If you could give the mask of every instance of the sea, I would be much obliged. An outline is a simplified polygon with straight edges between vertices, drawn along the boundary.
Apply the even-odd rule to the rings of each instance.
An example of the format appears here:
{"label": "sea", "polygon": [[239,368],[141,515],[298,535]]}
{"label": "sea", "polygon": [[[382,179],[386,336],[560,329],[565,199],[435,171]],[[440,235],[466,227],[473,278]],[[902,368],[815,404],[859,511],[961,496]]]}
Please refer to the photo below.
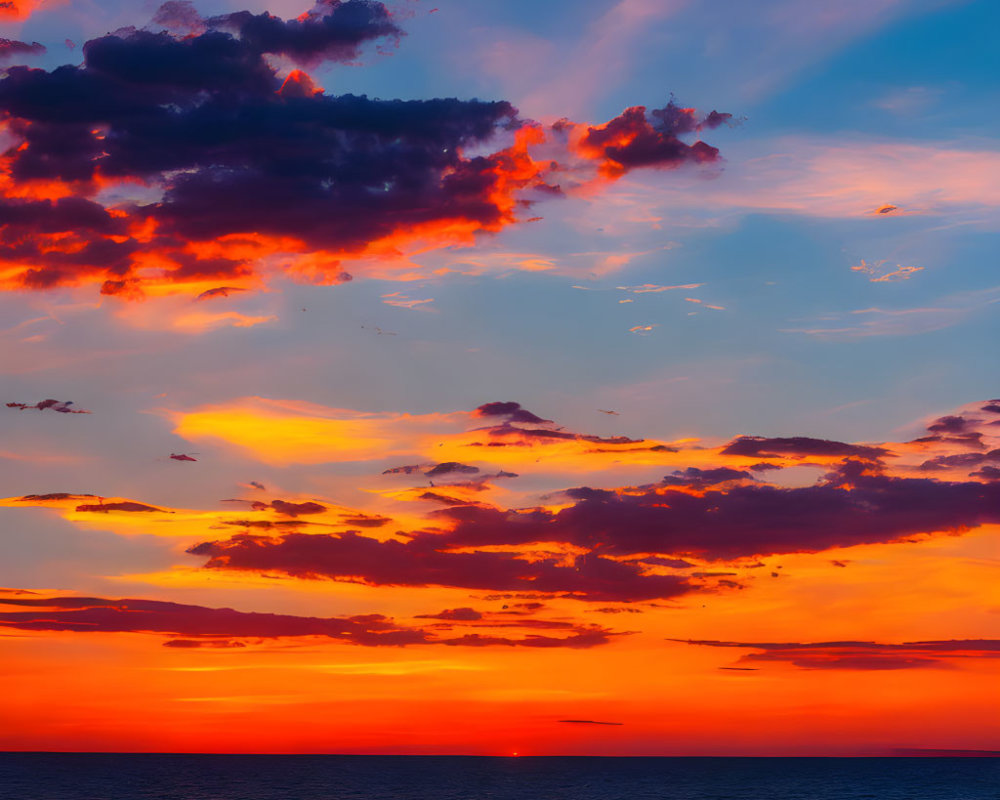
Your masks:
{"label": "sea", "polygon": [[1000,796],[1000,761],[996,758],[903,757],[883,758],[563,757],[512,757],[269,755],[93,754],[0,753],[0,798],[6,800],[671,800],[997,800]]}

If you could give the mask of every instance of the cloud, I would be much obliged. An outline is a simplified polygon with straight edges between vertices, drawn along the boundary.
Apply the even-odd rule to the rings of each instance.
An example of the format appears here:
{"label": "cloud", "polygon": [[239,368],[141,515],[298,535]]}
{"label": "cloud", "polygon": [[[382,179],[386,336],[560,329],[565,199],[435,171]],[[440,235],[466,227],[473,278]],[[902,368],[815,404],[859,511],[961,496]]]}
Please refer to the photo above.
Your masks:
{"label": "cloud", "polygon": [[0,62],[5,62],[17,57],[22,56],[40,55],[46,53],[46,48],[41,44],[37,42],[29,43],[4,38],[0,38]]}
{"label": "cloud", "polygon": [[988,481],[996,481],[1000,482],[1000,467],[989,466],[985,466],[980,469],[970,474]]}
{"label": "cloud", "polygon": [[108,513],[113,511],[130,512],[148,512],[163,513],[165,512],[161,509],[141,503],[130,501],[124,501],[120,502],[115,502],[92,504],[83,504],[76,506],[75,512],[87,512]]}
{"label": "cloud", "polygon": [[[233,33],[246,48],[254,52],[284,55],[301,64],[315,64],[325,60],[348,62],[359,57],[361,43],[381,38],[402,36],[403,32],[392,20],[392,15],[382,3],[371,0],[318,0],[314,8],[293,20],[284,21],[266,12],[255,15],[246,10],[210,18],[206,22],[209,28]],[[176,19],[176,11],[171,8],[171,18]],[[185,12],[183,21],[188,21],[189,15]]]}
{"label": "cloud", "polygon": [[237,287],[223,286],[205,290],[196,297],[196,300],[206,300],[210,299],[230,296],[230,293],[247,291],[245,288]]}
{"label": "cloud", "polygon": [[883,448],[864,446],[807,437],[774,438],[755,436],[740,436],[720,451],[724,455],[737,455],[758,458],[775,457],[781,455],[794,457],[817,456],[851,456],[872,459],[876,459],[886,455],[888,451]]}
{"label": "cloud", "polygon": [[669,484],[602,490],[582,487],[565,491],[575,502],[556,511],[542,509],[521,513],[466,507],[439,511],[435,516],[453,520],[454,528],[438,538],[453,546],[522,545],[533,542],[560,542],[607,555],[658,554],[676,557],[691,556],[720,560],[781,553],[810,552],[865,543],[890,542],[920,534],[959,532],[982,525],[1000,523],[1000,487],[976,481],[947,482],[924,478],[903,478],[882,474],[869,463],[850,459],[815,486],[787,488],[752,483],[694,493]]}
{"label": "cloud", "polygon": [[445,462],[436,465],[423,474],[429,477],[435,477],[453,474],[474,474],[480,472],[477,467],[456,462]]}
{"label": "cloud", "polygon": [[400,292],[394,292],[381,295],[383,303],[393,306],[410,309],[415,309],[432,310],[425,308],[426,305],[434,302],[433,298],[414,299]]}
{"label": "cloud", "polygon": [[722,648],[743,648],[760,651],[741,656],[737,664],[788,663],[801,669],[820,670],[889,670],[931,668],[950,668],[961,665],[967,659],[1000,659],[1000,640],[978,639],[905,642],[900,644],[854,641],[842,641],[810,643],[763,643],[704,640],[674,640],[688,644]]}
{"label": "cloud", "polygon": [[581,725],[617,726],[625,724],[620,722],[601,721],[578,719],[565,719],[557,721],[562,724]]}
{"label": "cloud", "polygon": [[876,336],[902,336],[926,333],[951,327],[974,315],[990,309],[1000,301],[1000,287],[996,286],[984,289],[957,293],[942,298],[934,305],[911,308],[888,309],[873,307],[824,314],[820,319],[820,323],[805,327],[780,329],[787,333],[803,333],[817,338],[831,340],[846,340],[866,338]]}
{"label": "cloud", "polygon": [[163,643],[164,647],[193,649],[198,648],[223,648],[246,647],[246,643],[237,640],[217,639],[172,639]]}
{"label": "cloud", "polygon": [[540,458],[561,468],[590,472],[599,466],[611,469],[618,461],[653,464],[676,463],[675,448],[659,441],[634,439],[626,436],[602,436],[568,431],[511,401],[487,402],[474,410],[424,414],[368,413],[285,400],[254,397],[183,411],[163,411],[174,423],[174,433],[192,442],[217,441],[228,443],[254,458],[272,464],[314,464],[351,461],[378,461],[382,474],[412,474],[449,461],[484,469],[480,462],[492,462],[493,470],[481,472],[481,479],[508,478],[536,464]]}
{"label": "cloud", "polygon": [[[445,456],[446,461],[420,461],[387,470],[373,463],[372,472],[420,473],[433,479],[468,474],[475,479],[429,490],[422,487],[382,490],[394,502],[429,501],[444,507],[391,512],[378,518],[378,527],[393,531],[389,538],[362,536],[362,515],[316,501],[314,520],[336,528],[324,536],[297,534],[286,528],[283,536],[206,540],[189,552],[206,558],[208,568],[385,585],[442,586],[496,592],[529,592],[598,601],[649,600],[742,585],[711,569],[683,575],[671,572],[700,564],[786,553],[808,553],[857,545],[895,542],[942,533],[959,534],[983,525],[1000,523],[1000,485],[992,478],[1000,436],[991,432],[990,413],[982,401],[926,422],[927,435],[908,442],[861,444],[802,436],[782,437],[741,436],[714,446],[692,442],[678,447],[625,437],[598,437],[564,430],[511,400],[480,405],[474,412],[379,420],[392,435],[378,448],[382,455],[395,448],[426,456]],[[531,467],[544,456],[550,480],[565,481],[572,473],[593,476],[606,467],[603,483],[556,486],[540,495],[520,495],[520,504],[498,501],[485,482],[503,476],[477,464],[502,459]],[[770,472],[803,463],[822,471],[814,484],[788,486],[767,482]],[[674,466],[659,482],[636,485],[615,480],[616,471],[654,465]],[[344,454],[348,444],[328,444],[302,431],[311,444]],[[455,433],[456,427],[484,420],[494,423]],[[279,510],[278,504],[257,502],[256,510]],[[292,437],[279,428],[271,433],[284,441]],[[352,427],[352,435],[361,435],[364,425]],[[943,480],[937,471],[952,471]]]}
{"label": "cloud", "polygon": [[189,34],[203,34],[207,28],[207,24],[190,0],[167,0],[156,10],[151,22],[178,33]]}
{"label": "cloud", "polygon": [[447,609],[435,614],[417,615],[416,618],[434,619],[452,621],[477,621],[483,618],[482,613],[467,607],[453,609]]}
{"label": "cloud", "polygon": [[[519,221],[526,204],[561,192],[552,181],[574,185],[590,182],[599,171],[607,181],[638,167],[669,167],[717,160],[718,150],[702,142],[686,143],[678,137],[696,132],[688,109],[634,107],[605,126],[544,126],[520,119],[510,102],[446,99],[400,101],[327,94],[301,69],[282,76],[276,66],[283,58],[303,65],[352,62],[366,43],[397,39],[403,34],[385,5],[373,0],[325,0],[293,20],[243,11],[202,19],[189,3],[171,2],[156,12],[153,29],[125,28],[85,43],[83,65],[44,70],[13,65],[0,80],[0,106],[12,144],[0,158],[0,195],[2,288],[39,290],[62,285],[100,284],[102,293],[135,299],[151,292],[184,292],[204,297],[215,288],[259,288],[271,273],[327,285],[345,281],[345,258],[379,274],[414,268],[407,253],[473,242],[477,233],[494,232]],[[410,308],[421,307],[431,299],[389,295],[384,302]]]}
{"label": "cloud", "polygon": [[317,636],[362,646],[400,646],[415,645],[541,647],[587,648],[609,643],[618,634],[597,626],[570,627],[572,631],[566,638],[529,634],[521,638],[499,637],[474,634],[459,637],[441,638],[426,630],[397,625],[392,619],[379,614],[368,614],[326,618],[238,611],[228,608],[212,608],[164,601],[71,596],[23,597],[21,592],[10,593],[5,590],[0,595],[0,607],[9,606],[25,610],[0,610],[0,626],[22,630],[43,631],[71,631],[85,633],[144,633],[177,637],[164,642],[164,646],[176,648],[221,647],[244,647],[243,639],[271,639],[285,637]]}
{"label": "cloud", "polygon": [[664,478],[662,482],[665,485],[681,485],[704,486],[739,480],[752,480],[753,476],[749,472],[725,467],[710,469],[705,469],[690,467],[683,470],[675,470],[672,475]]}
{"label": "cloud", "polygon": [[[702,126],[717,127],[720,115],[715,111],[703,119],[698,118],[694,109],[678,107],[672,101],[663,108],[649,111],[643,105],[626,109],[622,114],[601,126],[588,126],[585,131],[575,130],[574,149],[597,162],[600,174],[607,178],[618,178],[635,168],[644,167],[673,168],[685,163],[702,163],[716,161],[719,153],[717,149],[699,140],[691,144],[684,143],[679,136],[697,131]],[[576,127],[567,122],[562,125],[568,129]]]}
{"label": "cloud", "polygon": [[238,535],[226,540],[201,543],[189,549],[188,553],[209,558],[205,566],[210,569],[281,573],[300,578],[356,581],[372,585],[415,586],[432,585],[496,591],[527,591],[564,595],[586,600],[608,601],[641,600],[679,596],[697,588],[680,576],[645,575],[640,566],[591,555],[576,557],[565,567],[556,556],[530,562],[510,552],[450,552],[439,549],[448,543],[435,534],[418,535],[406,542],[394,540],[381,541],[349,532],[340,535],[290,534],[275,538]]}
{"label": "cloud", "polygon": [[566,647],[574,649],[586,649],[610,643],[615,636],[626,635],[613,633],[605,629],[596,627],[588,630],[582,630],[565,637],[555,637],[540,635],[528,635],[521,639],[513,639],[509,637],[494,636],[473,633],[450,639],[441,640],[442,644],[453,646],[478,647],[503,646],[516,646],[532,648],[557,648]]}
{"label": "cloud", "polygon": [[[656,573],[656,567],[685,568],[693,565],[688,558],[722,561],[773,554],[815,552],[854,545],[891,542],[934,533],[959,533],[982,525],[1000,523],[1000,483],[973,480],[948,481],[887,475],[875,462],[847,459],[813,486],[785,488],[751,481],[743,473],[725,468],[684,472],[655,485],[606,489],[579,487],[563,491],[570,504],[524,510],[502,509],[441,496],[447,507],[429,514],[430,527],[403,533],[405,540],[379,540],[348,531],[338,534],[286,533],[275,538],[240,534],[228,539],[202,542],[187,552],[207,558],[206,568],[397,586],[443,586],[497,592],[531,592],[594,601],[629,601],[663,599],[740,583],[720,580],[736,574],[704,571],[684,576]],[[552,543],[556,551],[535,552],[542,543]]]}
{"label": "cloud", "polygon": [[388,474],[412,474],[422,471],[427,465],[418,465],[404,465],[404,466],[388,468],[382,472],[383,475]]}
{"label": "cloud", "polygon": [[[699,283],[687,284],[671,286],[651,284],[648,283],[636,286],[618,286],[617,289],[629,292],[634,294],[657,293],[681,289],[693,289],[702,287],[705,284]],[[586,288],[584,287],[572,287],[575,288]]]}
{"label": "cloud", "polygon": [[473,416],[486,417],[501,416],[509,423],[535,423],[540,424],[549,423],[553,421],[544,419],[521,407],[519,403],[511,401],[483,403],[473,411]]}
{"label": "cloud", "polygon": [[931,471],[955,468],[975,467],[992,462],[1000,463],[1000,449],[995,449],[985,453],[964,453],[942,456],[937,456],[922,463],[918,468],[923,471]]}
{"label": "cloud", "polygon": [[135,599],[72,597],[16,598],[0,597],[0,604],[24,608],[29,610],[0,612],[0,625],[26,630],[106,632],[146,632],[188,637],[195,636],[241,638],[247,637],[322,636],[368,645],[387,644],[397,645],[421,643],[426,638],[423,632],[398,628],[391,620],[380,615],[367,615],[338,618],[322,618],[238,611],[227,608],[213,608],[160,601]]}
{"label": "cloud", "polygon": [[[917,272],[922,271],[923,267],[896,265],[896,269],[884,266],[888,261],[883,259],[869,265],[863,258],[859,264],[851,267],[852,271],[859,272],[869,276],[869,282],[890,282],[908,280]],[[896,210],[894,206],[888,206],[878,210],[881,215]]]}
{"label": "cloud", "polygon": [[9,402],[5,404],[9,408],[15,408],[21,410],[31,409],[40,410],[45,410],[50,409],[59,413],[74,414],[90,414],[91,412],[86,410],[69,408],[73,405],[73,401],[59,401],[49,398],[31,405],[15,402]]}
{"label": "cloud", "polygon": [[310,501],[299,503],[290,502],[278,499],[268,504],[258,501],[252,502],[251,507],[255,510],[263,510],[270,508],[282,515],[293,517],[304,515],[320,514],[326,511],[326,507],[318,503]]}

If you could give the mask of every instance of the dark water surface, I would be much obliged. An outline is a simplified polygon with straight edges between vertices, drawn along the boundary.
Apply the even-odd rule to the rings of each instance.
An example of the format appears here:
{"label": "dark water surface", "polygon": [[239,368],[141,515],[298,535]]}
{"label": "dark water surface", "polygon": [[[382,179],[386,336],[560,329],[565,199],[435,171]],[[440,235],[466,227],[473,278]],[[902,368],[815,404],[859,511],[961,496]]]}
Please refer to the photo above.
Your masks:
{"label": "dark water surface", "polygon": [[478,757],[77,754],[0,753],[0,798],[15,800],[590,800],[858,800],[997,800],[1000,796],[1000,759],[990,758],[616,758],[556,757],[493,758]]}

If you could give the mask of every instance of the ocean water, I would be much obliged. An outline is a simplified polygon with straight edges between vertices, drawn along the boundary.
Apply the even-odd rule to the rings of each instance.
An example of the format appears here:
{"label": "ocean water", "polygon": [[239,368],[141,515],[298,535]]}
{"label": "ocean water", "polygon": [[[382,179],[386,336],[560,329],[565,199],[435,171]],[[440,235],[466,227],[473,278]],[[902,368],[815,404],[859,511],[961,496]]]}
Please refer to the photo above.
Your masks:
{"label": "ocean water", "polygon": [[0,797],[4,800],[645,800],[995,800],[1000,797],[1000,759],[990,758],[616,758],[554,757],[490,758],[479,757],[78,754],[0,753]]}

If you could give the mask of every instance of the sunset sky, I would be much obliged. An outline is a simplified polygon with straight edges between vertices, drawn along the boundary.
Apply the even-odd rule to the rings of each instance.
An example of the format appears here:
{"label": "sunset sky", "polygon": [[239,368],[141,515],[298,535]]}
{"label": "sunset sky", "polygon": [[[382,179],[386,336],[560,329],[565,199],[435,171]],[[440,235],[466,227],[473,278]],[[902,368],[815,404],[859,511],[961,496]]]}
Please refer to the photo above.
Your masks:
{"label": "sunset sky", "polygon": [[1000,284],[999,5],[991,0],[326,0],[16,1],[0,3],[0,591],[0,750],[661,755],[872,755],[927,750],[1000,750]]}

